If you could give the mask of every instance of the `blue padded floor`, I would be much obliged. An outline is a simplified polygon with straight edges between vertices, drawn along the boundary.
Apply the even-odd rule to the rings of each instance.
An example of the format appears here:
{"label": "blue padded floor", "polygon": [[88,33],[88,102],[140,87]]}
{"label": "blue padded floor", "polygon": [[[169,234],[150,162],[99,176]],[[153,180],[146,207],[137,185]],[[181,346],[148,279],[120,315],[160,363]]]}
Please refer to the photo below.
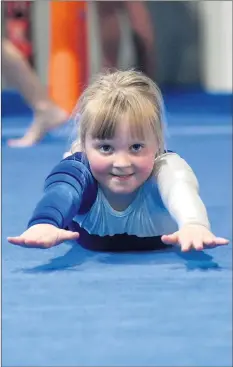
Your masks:
{"label": "blue padded floor", "polygon": [[[124,366],[201,366],[232,366],[232,245],[215,249],[183,254],[177,250],[140,253],[117,254],[92,252],[82,249],[76,244],[66,243],[48,250],[26,249],[7,244],[7,235],[18,235],[24,230],[35,204],[40,197],[45,176],[60,159],[68,144],[62,134],[52,135],[34,148],[12,149],[5,145],[6,138],[23,132],[29,117],[12,117],[4,117],[2,131],[2,338],[2,366],[10,367]],[[191,110],[182,114],[170,114],[168,120],[169,148],[177,151],[191,164],[199,179],[202,197],[207,207],[213,230],[216,234],[232,239],[232,147],[231,115],[221,113],[210,115],[205,111],[196,116]]]}

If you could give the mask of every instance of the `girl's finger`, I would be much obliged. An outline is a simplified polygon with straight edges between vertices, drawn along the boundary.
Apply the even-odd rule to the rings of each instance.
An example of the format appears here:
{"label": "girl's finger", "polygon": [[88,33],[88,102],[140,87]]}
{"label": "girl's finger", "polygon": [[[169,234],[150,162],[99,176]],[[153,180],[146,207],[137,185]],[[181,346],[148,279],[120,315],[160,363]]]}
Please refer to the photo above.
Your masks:
{"label": "girl's finger", "polygon": [[202,251],[204,247],[203,245],[203,241],[200,239],[195,239],[197,240],[193,240],[193,248],[198,251]]}
{"label": "girl's finger", "polygon": [[216,242],[214,237],[208,237],[203,239],[205,240],[203,241],[205,245],[210,246],[216,245],[215,244]]}
{"label": "girl's finger", "polygon": [[7,237],[8,242],[9,242],[16,245],[24,244],[25,242],[24,243],[24,238],[20,236],[16,236],[18,237]]}
{"label": "girl's finger", "polygon": [[162,242],[166,244],[176,244],[178,241],[178,237],[176,231],[175,233],[168,235],[163,235],[161,238]]}
{"label": "girl's finger", "polygon": [[229,243],[229,240],[221,237],[215,237],[215,243],[219,245],[225,245]]}
{"label": "girl's finger", "polygon": [[64,241],[65,240],[74,240],[79,238],[79,233],[77,232],[68,231],[64,230],[61,235],[61,239]]}
{"label": "girl's finger", "polygon": [[182,240],[181,242],[180,240],[181,251],[183,252],[187,252],[191,250],[192,246],[192,242],[188,240]]}

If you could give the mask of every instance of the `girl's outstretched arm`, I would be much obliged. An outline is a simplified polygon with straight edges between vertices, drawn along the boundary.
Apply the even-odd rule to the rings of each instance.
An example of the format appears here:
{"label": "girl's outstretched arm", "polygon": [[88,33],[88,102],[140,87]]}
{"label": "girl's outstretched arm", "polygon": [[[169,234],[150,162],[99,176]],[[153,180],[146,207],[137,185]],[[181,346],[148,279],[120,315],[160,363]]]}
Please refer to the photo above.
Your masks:
{"label": "girl's outstretched arm", "polygon": [[169,244],[174,244],[178,243],[181,247],[182,251],[187,251],[194,247],[197,250],[202,250],[205,245],[214,247],[215,246],[227,244],[229,242],[226,238],[216,237],[211,231],[206,208],[199,195],[199,187],[197,179],[191,167],[178,155],[174,153],[165,153],[165,154],[157,158],[155,164],[155,174],[161,197],[166,207],[178,225],[179,230],[175,233],[162,236],[162,242]]}
{"label": "girl's outstretched arm", "polygon": [[65,160],[56,166],[46,180],[45,185],[44,195],[37,205],[28,224],[28,228],[22,235],[14,237],[8,237],[8,241],[14,244],[18,245],[38,247],[50,247],[60,243],[66,240],[79,238],[77,234],[64,230],[79,210],[82,200],[91,184],[94,184],[93,178],[89,170],[81,162],[73,160]]}

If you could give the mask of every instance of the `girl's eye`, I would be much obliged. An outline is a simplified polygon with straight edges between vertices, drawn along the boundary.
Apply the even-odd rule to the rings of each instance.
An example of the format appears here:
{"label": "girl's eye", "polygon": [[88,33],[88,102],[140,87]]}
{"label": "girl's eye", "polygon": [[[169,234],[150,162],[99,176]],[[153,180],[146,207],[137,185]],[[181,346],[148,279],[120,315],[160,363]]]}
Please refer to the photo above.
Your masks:
{"label": "girl's eye", "polygon": [[111,153],[113,150],[113,148],[109,145],[106,144],[104,145],[99,146],[99,151],[102,153]]}
{"label": "girl's eye", "polygon": [[131,151],[134,152],[138,152],[142,150],[143,146],[142,144],[136,143],[138,144],[133,144],[131,147]]}

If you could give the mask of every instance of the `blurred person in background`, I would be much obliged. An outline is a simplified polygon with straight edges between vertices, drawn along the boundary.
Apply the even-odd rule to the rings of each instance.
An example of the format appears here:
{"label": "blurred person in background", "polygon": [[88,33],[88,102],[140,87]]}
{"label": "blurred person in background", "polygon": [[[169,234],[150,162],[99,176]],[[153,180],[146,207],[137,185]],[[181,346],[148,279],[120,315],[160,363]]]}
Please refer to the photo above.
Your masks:
{"label": "blurred person in background", "polygon": [[67,121],[68,117],[67,113],[61,109],[50,100],[45,87],[42,86],[38,77],[27,60],[17,48],[8,39],[4,38],[2,41],[2,72],[7,81],[13,86],[17,88],[34,112],[34,118],[29,128],[23,137],[16,139],[10,139],[7,144],[12,147],[26,147],[31,146],[40,141],[46,133],[55,128],[56,128]]}
{"label": "blurred person in background", "polygon": [[96,1],[99,20],[101,43],[103,55],[103,59],[102,64],[103,68],[113,69],[117,68],[121,37],[119,16],[119,12],[123,11],[127,14],[133,35],[134,46],[135,46],[137,57],[137,68],[142,71],[154,80],[155,60],[154,39],[152,21],[145,1]]}

